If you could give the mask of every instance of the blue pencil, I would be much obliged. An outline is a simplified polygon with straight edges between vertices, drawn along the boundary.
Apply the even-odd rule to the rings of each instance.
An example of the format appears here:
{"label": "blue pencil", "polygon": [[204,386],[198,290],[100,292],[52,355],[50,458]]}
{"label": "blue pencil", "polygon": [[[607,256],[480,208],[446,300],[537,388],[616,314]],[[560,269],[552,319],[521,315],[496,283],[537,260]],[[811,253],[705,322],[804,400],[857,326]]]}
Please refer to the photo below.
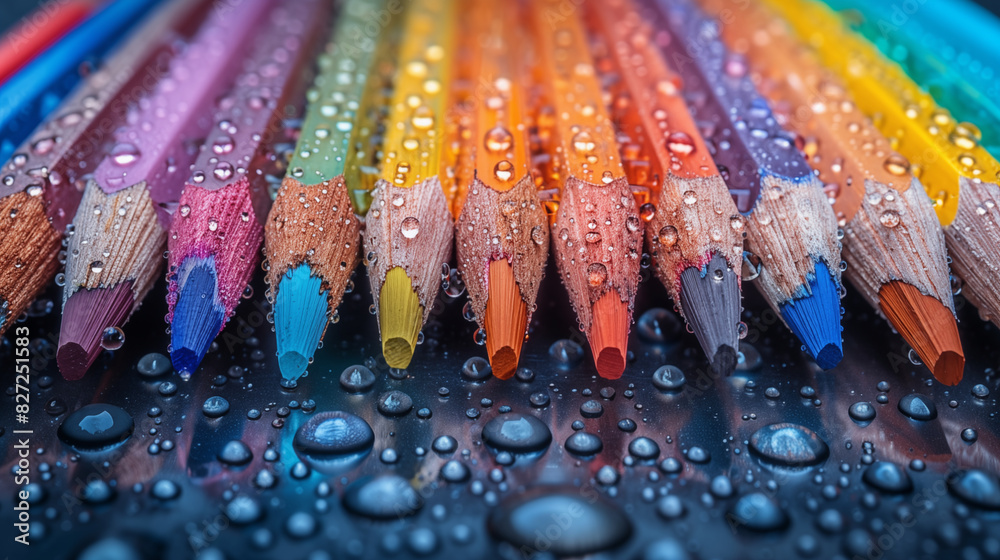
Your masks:
{"label": "blue pencil", "polygon": [[81,68],[88,64],[96,64],[113,49],[125,32],[160,0],[117,0],[110,3],[75,29],[8,80],[0,89],[0,162],[8,160],[14,151],[42,121],[83,78]]}

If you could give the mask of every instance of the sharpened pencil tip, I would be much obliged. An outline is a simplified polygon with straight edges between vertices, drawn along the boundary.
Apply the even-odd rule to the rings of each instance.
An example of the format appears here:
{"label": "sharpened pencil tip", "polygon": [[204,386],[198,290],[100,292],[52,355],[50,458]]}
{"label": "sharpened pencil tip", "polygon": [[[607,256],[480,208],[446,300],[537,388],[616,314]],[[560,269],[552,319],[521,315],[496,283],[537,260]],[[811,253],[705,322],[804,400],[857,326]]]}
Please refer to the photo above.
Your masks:
{"label": "sharpened pencil tip", "polygon": [[190,374],[197,369],[215,338],[222,328],[225,320],[225,309],[219,297],[218,280],[213,257],[187,259],[181,264],[178,274],[178,295],[171,325],[171,361],[178,372]]}
{"label": "sharpened pencil tip", "polygon": [[488,279],[488,297],[484,324],[487,335],[486,344],[493,374],[500,379],[507,379],[515,374],[525,334],[528,318],[527,305],[522,299],[511,265],[505,259],[490,261]]}
{"label": "sharpened pencil tip", "polygon": [[386,274],[386,278],[379,295],[379,322],[381,333],[384,359],[391,368],[405,369],[412,359],[419,333],[422,326],[424,310],[408,276],[402,267],[394,267]]}
{"label": "sharpened pencil tip", "polygon": [[722,255],[715,253],[704,267],[689,267],[680,274],[680,303],[687,321],[717,373],[727,375],[735,369],[740,327],[741,297],[738,272],[730,267]]}
{"label": "sharpened pencil tip", "polygon": [[720,345],[716,350],[714,355],[711,357],[713,370],[720,375],[728,376],[734,371],[738,362],[738,352],[734,347],[727,345]]}
{"label": "sharpened pencil tip", "polygon": [[627,350],[627,344],[630,316],[627,302],[623,301],[617,291],[611,290],[606,293],[592,306],[592,323],[588,337],[594,357],[596,368],[601,377],[608,379],[615,379],[620,378],[625,368],[625,357]]}
{"label": "sharpened pencil tip", "polygon": [[780,313],[791,330],[800,340],[822,369],[831,369],[839,363],[843,356],[840,317],[840,302],[838,285],[825,263],[818,261],[815,265],[814,277],[810,278],[808,295],[794,299],[780,306]]}
{"label": "sharpened pencil tip", "polygon": [[275,295],[274,316],[279,368],[283,376],[288,379],[297,379],[306,371],[324,333],[328,320],[328,292],[322,289],[324,283],[320,277],[313,275],[311,268],[305,263],[282,275]]}
{"label": "sharpened pencil tip", "polygon": [[128,318],[132,311],[134,303],[132,288],[132,282],[122,282],[111,288],[80,289],[73,293],[66,302],[63,309],[63,318],[60,328],[59,346],[56,355],[57,365],[65,379],[74,380],[82,378],[93,363],[102,350],[101,342],[105,329],[122,325]]}
{"label": "sharpened pencil tip", "polygon": [[951,310],[933,296],[921,293],[919,289],[912,285],[901,281],[892,281],[882,286],[879,291],[879,307],[888,320],[913,349],[939,382],[948,385],[955,385],[962,379],[965,360],[956,320]]}

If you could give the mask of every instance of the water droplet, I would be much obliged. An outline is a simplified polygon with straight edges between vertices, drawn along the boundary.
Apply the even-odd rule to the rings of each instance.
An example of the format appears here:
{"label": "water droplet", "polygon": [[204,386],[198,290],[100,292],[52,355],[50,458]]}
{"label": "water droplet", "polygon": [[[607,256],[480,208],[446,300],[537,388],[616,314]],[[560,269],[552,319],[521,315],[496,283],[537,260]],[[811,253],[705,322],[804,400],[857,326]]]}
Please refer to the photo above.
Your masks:
{"label": "water droplet", "polygon": [[761,492],[754,492],[740,498],[729,511],[730,521],[735,527],[741,527],[759,532],[768,532],[784,529],[789,523],[788,515],[770,498]]}
{"label": "water droplet", "polygon": [[229,411],[230,407],[229,402],[224,398],[220,396],[212,396],[205,400],[202,407],[202,411],[204,415],[210,418],[218,418],[225,415]]}
{"label": "water droplet", "polygon": [[673,247],[676,243],[678,239],[678,233],[675,227],[668,225],[661,228],[658,233],[657,238],[660,244],[667,248]]}
{"label": "water droplet", "polygon": [[220,181],[226,181],[233,177],[234,173],[234,168],[229,162],[219,162],[213,171],[213,176]]}
{"label": "water droplet", "polygon": [[903,469],[894,463],[883,461],[876,461],[866,469],[862,476],[863,481],[873,487],[886,493],[897,494],[910,492],[913,487],[912,483],[909,477]]}
{"label": "water droplet", "polygon": [[514,166],[509,160],[502,160],[496,164],[494,168],[494,174],[497,179],[503,182],[509,181],[513,178]]}
{"label": "water droplet", "polygon": [[764,461],[776,465],[795,468],[815,465],[825,461],[829,454],[829,447],[816,433],[803,426],[789,423],[776,423],[761,428],[751,436],[749,445],[750,451]]}
{"label": "water droplet", "polygon": [[586,457],[595,455],[603,449],[603,443],[599,437],[588,432],[582,431],[577,431],[565,441],[565,447],[568,452],[577,456]]}
{"label": "water droplet", "polygon": [[876,409],[868,402],[860,401],[862,402],[857,402],[850,406],[849,411],[849,416],[855,421],[861,423],[866,423],[872,421],[876,416]]}
{"label": "water droplet", "polygon": [[418,218],[412,217],[406,217],[402,222],[400,231],[406,239],[413,239],[418,235],[420,224]]}
{"label": "water droplet", "polygon": [[899,225],[900,221],[900,216],[896,211],[892,210],[887,210],[881,214],[879,218],[881,224],[888,228],[894,228]]}
{"label": "water droplet", "polygon": [[423,500],[406,479],[394,474],[382,474],[375,477],[363,477],[357,480],[345,489],[343,500],[344,507],[352,512],[369,518],[383,520],[391,520],[415,514],[423,505]]}
{"label": "water droplet", "polygon": [[361,418],[349,413],[338,411],[317,413],[302,425],[296,432],[293,443],[297,450],[306,454],[323,455],[344,455],[353,453],[366,452],[374,445],[374,433],[368,423]]}
{"label": "water droplet", "polygon": [[596,148],[596,143],[588,131],[580,131],[572,137],[571,143],[575,151],[581,155],[585,155],[593,152]]}
{"label": "water droplet", "polygon": [[932,420],[937,417],[937,412],[935,404],[930,397],[918,394],[908,394],[901,398],[898,404],[898,409],[906,416],[912,419],[922,421],[927,421]]}
{"label": "water droplet", "polygon": [[374,386],[376,379],[375,374],[368,368],[362,365],[354,365],[347,368],[342,372],[339,379],[340,385],[345,391],[352,393],[359,393],[368,391]]}
{"label": "water droplet", "polygon": [[587,278],[588,284],[592,287],[598,287],[602,285],[606,282],[608,273],[605,265],[601,263],[591,263],[587,269]]}
{"label": "water droplet", "polygon": [[125,336],[123,330],[117,327],[108,327],[103,331],[101,341],[100,343],[102,348],[113,351],[121,348],[125,341]]}
{"label": "water droplet", "polygon": [[666,140],[666,147],[670,153],[679,156],[687,156],[693,153],[696,148],[695,143],[691,136],[686,133],[681,131],[670,133]]}
{"label": "water droplet", "polygon": [[129,166],[135,163],[139,158],[141,154],[137,147],[131,143],[123,142],[115,145],[112,149],[109,154],[115,164],[121,167]]}
{"label": "water droplet", "polygon": [[484,144],[487,151],[491,153],[506,153],[512,148],[513,142],[513,137],[509,131],[503,127],[497,126],[486,132],[484,139]]}
{"label": "water droplet", "polygon": [[231,440],[223,446],[216,458],[221,462],[231,466],[242,466],[250,463],[253,458],[253,454],[248,446],[244,442],[237,440]]}
{"label": "water droplet", "polygon": [[542,451],[549,446],[552,436],[547,426],[537,418],[531,415],[523,415],[516,412],[495,417],[484,426],[482,433],[483,442],[498,451],[505,451],[516,454]]}
{"label": "water droplet", "polygon": [[474,356],[465,361],[461,370],[461,376],[468,381],[481,382],[488,380],[492,375],[492,371],[489,362],[485,359],[479,356]]}
{"label": "water droplet", "polygon": [[678,391],[685,385],[686,379],[683,371],[678,367],[671,365],[662,365],[653,373],[652,380],[653,385],[658,389],[662,391]]}

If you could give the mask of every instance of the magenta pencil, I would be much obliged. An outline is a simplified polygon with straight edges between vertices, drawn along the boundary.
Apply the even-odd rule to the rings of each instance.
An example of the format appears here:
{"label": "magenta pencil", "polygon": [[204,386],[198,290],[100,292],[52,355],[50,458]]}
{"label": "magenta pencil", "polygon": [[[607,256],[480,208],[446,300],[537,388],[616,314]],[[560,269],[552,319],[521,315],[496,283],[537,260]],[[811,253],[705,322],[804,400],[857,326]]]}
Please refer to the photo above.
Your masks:
{"label": "magenta pencil", "polygon": [[262,19],[272,4],[272,0],[244,0],[237,9],[226,3],[216,4],[193,38],[170,63],[170,69],[129,112],[126,125],[115,131],[112,148],[96,169],[93,179],[88,184],[75,217],[67,253],[63,314],[57,360],[61,373],[70,380],[82,377],[104,347],[112,349],[120,346],[123,335],[120,329],[148,293],[160,268],[172,206],[176,205],[184,180],[198,152],[191,145],[209,132],[211,110],[217,97],[224,92],[238,71],[238,61]]}
{"label": "magenta pencil", "polygon": [[263,227],[271,202],[265,173],[276,170],[277,160],[271,148],[283,137],[283,121],[302,113],[296,104],[309,83],[307,67],[321,41],[328,14],[327,1],[301,0],[275,8],[268,25],[256,36],[254,46],[231,90],[220,102],[213,119],[215,123],[199,155],[170,226],[168,314],[171,336],[171,361],[182,375],[192,373],[202,361],[211,343],[232,316],[256,266],[263,240]]}

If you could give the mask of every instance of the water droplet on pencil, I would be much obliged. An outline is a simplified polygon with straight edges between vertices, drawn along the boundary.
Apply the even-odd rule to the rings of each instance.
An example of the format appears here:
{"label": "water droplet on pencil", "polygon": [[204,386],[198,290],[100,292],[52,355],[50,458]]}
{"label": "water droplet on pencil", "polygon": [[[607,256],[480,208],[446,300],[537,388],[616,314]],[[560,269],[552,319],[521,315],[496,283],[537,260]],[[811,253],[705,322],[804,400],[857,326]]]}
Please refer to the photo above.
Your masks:
{"label": "water droplet on pencil", "polygon": [[511,149],[513,142],[513,137],[507,129],[498,126],[491,129],[485,134],[484,143],[487,150],[491,153],[504,153]]}
{"label": "water droplet on pencil", "polygon": [[886,158],[882,166],[890,173],[897,176],[905,175],[909,171],[910,167],[909,161],[904,157],[897,154],[893,154]]}
{"label": "water droplet on pencil", "polygon": [[513,164],[507,160],[502,160],[495,165],[494,170],[494,174],[498,180],[505,182],[512,180],[514,168]]}
{"label": "water droplet on pencil", "polygon": [[658,241],[664,246],[669,248],[676,244],[678,237],[678,233],[675,227],[668,225],[660,229],[658,233]]}
{"label": "water droplet on pencil", "polygon": [[882,225],[888,228],[893,228],[900,224],[900,218],[899,214],[895,211],[891,210],[887,210],[881,214],[879,220]]}
{"label": "water droplet on pencil", "polygon": [[608,273],[606,266],[601,263],[592,263],[587,270],[587,279],[590,286],[595,287],[601,286],[606,282]]}
{"label": "water droplet on pencil", "polygon": [[406,239],[413,239],[419,234],[419,220],[414,217],[407,217],[402,221],[401,228],[401,232]]}
{"label": "water droplet on pencil", "polygon": [[110,153],[113,162],[117,165],[123,167],[129,166],[135,163],[141,155],[140,152],[136,146],[130,143],[124,142],[115,145],[112,149]]}

